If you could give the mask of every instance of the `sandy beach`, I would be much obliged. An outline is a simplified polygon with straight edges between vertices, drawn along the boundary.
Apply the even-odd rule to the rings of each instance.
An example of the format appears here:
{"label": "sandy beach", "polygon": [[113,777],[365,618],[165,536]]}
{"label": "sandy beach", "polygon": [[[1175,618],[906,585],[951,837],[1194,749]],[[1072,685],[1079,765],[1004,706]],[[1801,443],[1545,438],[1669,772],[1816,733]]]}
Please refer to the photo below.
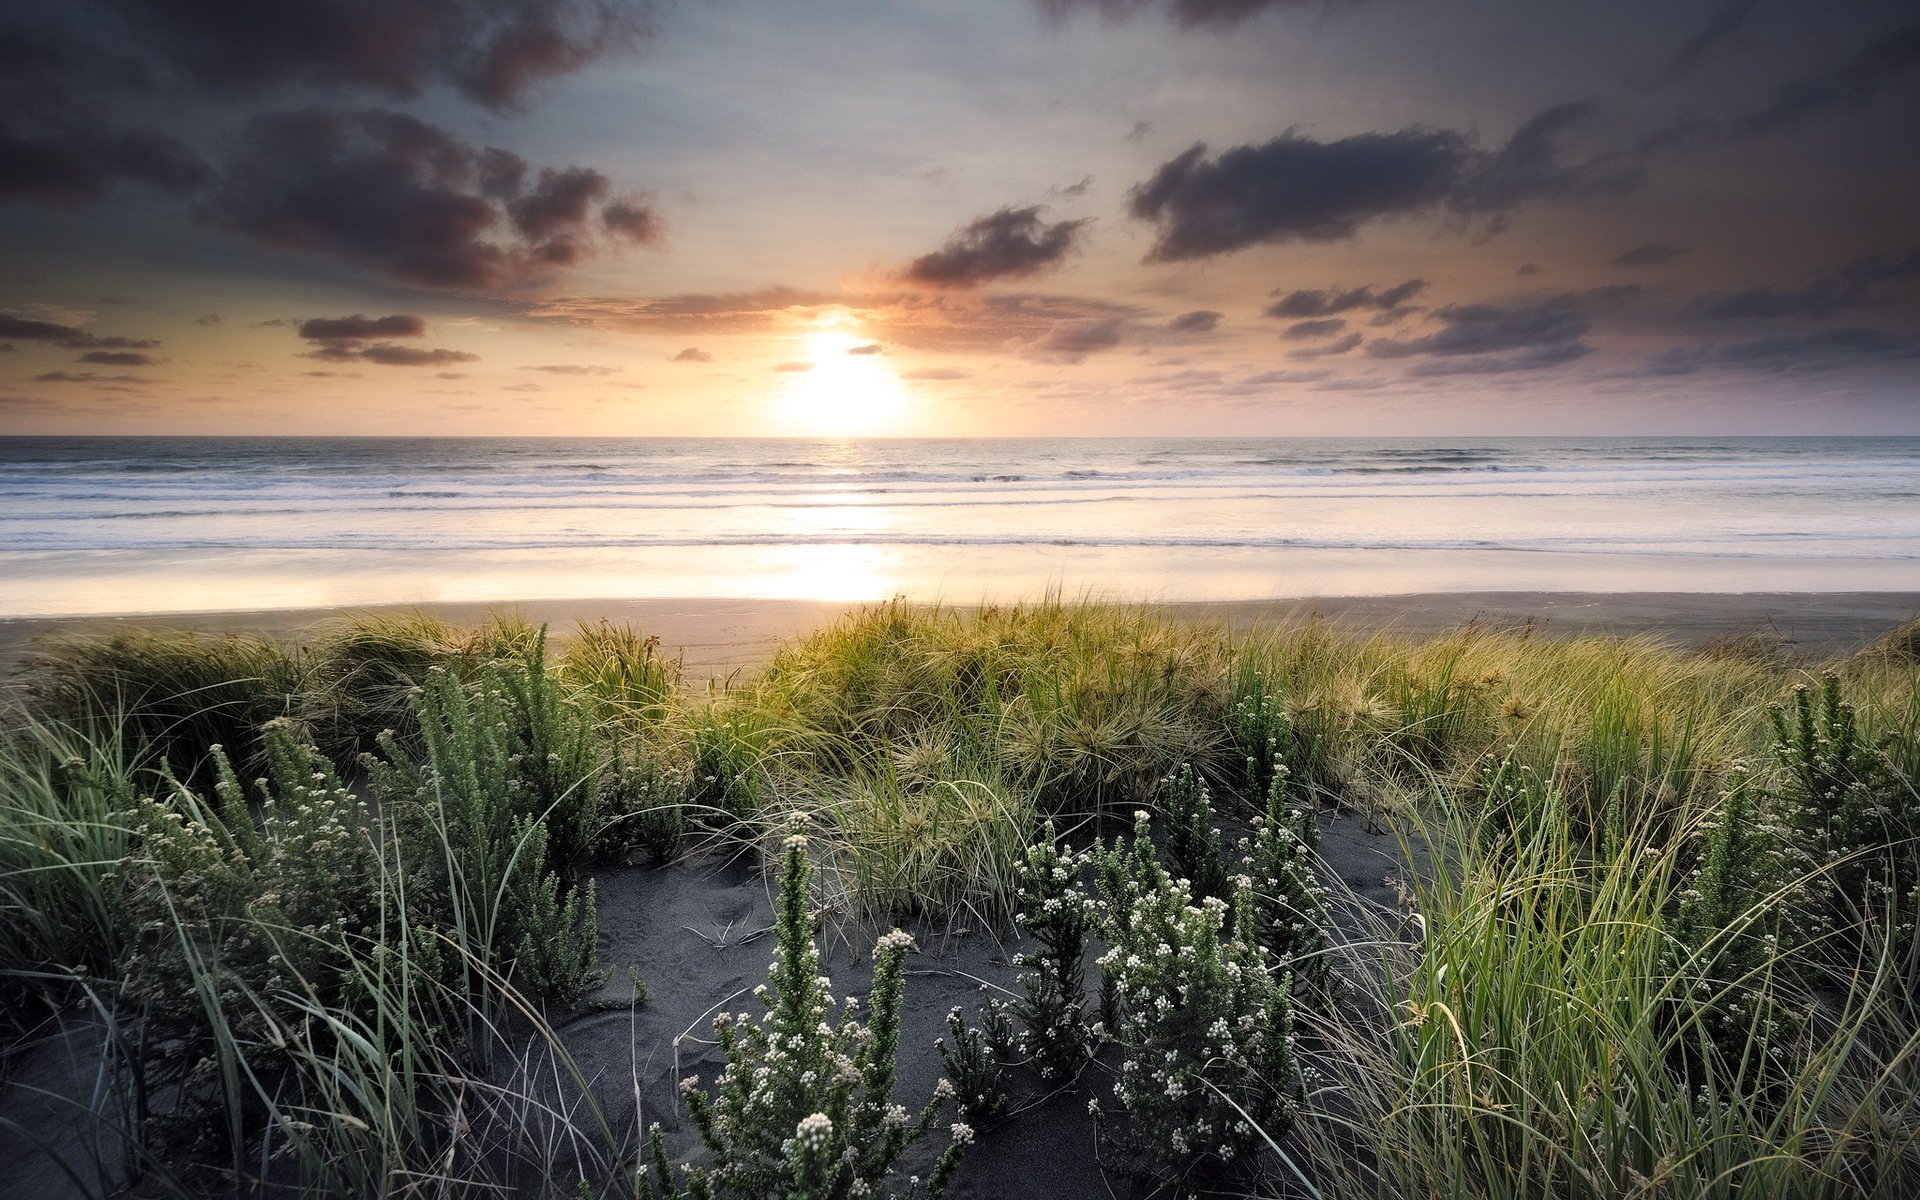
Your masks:
{"label": "sandy beach", "polygon": [[[1163,608],[1186,621],[1224,624],[1235,631],[1321,618],[1344,628],[1424,636],[1474,621],[1505,628],[1531,625],[1548,636],[1651,634],[1688,647],[1746,635],[1777,637],[1795,656],[1813,661],[1848,653],[1920,613],[1920,592],[1753,593],[1593,592],[1470,592],[1173,604]],[[828,601],[757,599],[592,599],[511,604],[463,603],[101,616],[0,619],[0,676],[16,670],[41,640],[70,633],[108,633],[127,626],[292,637],[345,612],[426,612],[456,623],[474,623],[495,612],[512,612],[561,630],[598,620],[627,623],[659,638],[663,646],[680,655],[689,681],[723,678],[766,662],[782,643],[823,627],[860,606]]]}

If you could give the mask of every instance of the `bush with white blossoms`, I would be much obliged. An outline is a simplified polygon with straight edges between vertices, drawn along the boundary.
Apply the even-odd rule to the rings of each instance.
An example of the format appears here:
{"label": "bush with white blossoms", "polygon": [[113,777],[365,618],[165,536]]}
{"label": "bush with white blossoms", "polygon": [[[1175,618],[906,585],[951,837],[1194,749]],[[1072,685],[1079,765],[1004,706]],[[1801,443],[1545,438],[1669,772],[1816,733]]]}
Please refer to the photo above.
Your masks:
{"label": "bush with white blossoms", "polygon": [[1118,1023],[1109,1033],[1123,1055],[1114,1092],[1122,1111],[1116,1121],[1090,1103],[1101,1123],[1103,1140],[1131,1156],[1138,1170],[1187,1183],[1254,1173],[1264,1136],[1278,1139],[1292,1127],[1303,1085],[1293,1054],[1294,1030],[1288,974],[1268,971],[1260,948],[1242,932],[1255,927],[1253,885],[1245,875],[1233,878],[1229,897],[1195,898],[1186,881],[1172,877],[1158,861],[1148,836],[1146,815],[1140,813],[1133,843],[1097,852],[1096,861],[1108,899],[1103,933],[1111,949],[1098,961],[1112,983]]}
{"label": "bush with white blossoms", "polygon": [[1058,1081],[1074,1074],[1086,1063],[1093,1042],[1084,1011],[1085,957],[1088,936],[1098,920],[1098,906],[1078,886],[1082,860],[1057,848],[1054,827],[1048,822],[1043,839],[1029,847],[1027,858],[1020,868],[1018,923],[1039,948],[1015,956],[1024,994],[1012,1007],[1026,1028],[1018,1043],[1044,1080]]}
{"label": "bush with white blossoms", "polygon": [[1167,830],[1166,847],[1169,868],[1176,876],[1187,879],[1192,894],[1197,898],[1224,896],[1229,887],[1228,870],[1223,856],[1221,837],[1215,824],[1210,792],[1206,784],[1190,764],[1183,764],[1178,772],[1163,780],[1160,802]]}
{"label": "bush with white blossoms", "polygon": [[1241,862],[1253,886],[1253,941],[1270,955],[1271,965],[1292,971],[1297,987],[1318,987],[1327,980],[1326,891],[1314,878],[1313,857],[1318,845],[1318,828],[1311,808],[1291,801],[1291,774],[1285,764],[1276,758],[1270,769],[1265,815],[1255,818],[1253,837],[1241,843],[1246,852]]}
{"label": "bush with white blossoms", "polygon": [[[810,868],[804,835],[794,832],[784,842],[775,925],[777,946],[768,984],[756,990],[766,1010],[756,1021],[745,1014],[722,1013],[713,1024],[726,1063],[710,1095],[693,1076],[680,1087],[711,1162],[683,1168],[684,1194],[698,1200],[764,1200],[769,1197],[835,1200],[889,1195],[938,1197],[974,1134],[965,1124],[950,1125],[948,1142],[923,1183],[915,1178],[895,1193],[886,1190],[904,1150],[931,1127],[941,1104],[954,1093],[945,1079],[917,1116],[893,1101],[906,954],[913,940],[898,929],[878,939],[868,1021],[858,1020],[854,998],[846,998],[835,1021],[830,980],[820,974],[809,903]],[[654,1163],[643,1171],[637,1191],[642,1200],[681,1195],[657,1152]]]}

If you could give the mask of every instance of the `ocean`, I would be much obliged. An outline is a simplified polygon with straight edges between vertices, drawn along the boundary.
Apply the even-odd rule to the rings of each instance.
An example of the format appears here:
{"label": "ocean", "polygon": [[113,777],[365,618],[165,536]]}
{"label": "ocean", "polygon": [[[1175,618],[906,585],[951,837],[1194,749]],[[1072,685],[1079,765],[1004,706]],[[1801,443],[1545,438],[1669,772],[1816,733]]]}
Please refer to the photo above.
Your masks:
{"label": "ocean", "polygon": [[1238,599],[1468,590],[1715,591],[1920,590],[1920,438],[1078,439],[949,440],[146,438],[0,438],[0,616],[264,608],[419,601],[681,596],[977,601],[1022,599],[1046,592],[1124,600]]}

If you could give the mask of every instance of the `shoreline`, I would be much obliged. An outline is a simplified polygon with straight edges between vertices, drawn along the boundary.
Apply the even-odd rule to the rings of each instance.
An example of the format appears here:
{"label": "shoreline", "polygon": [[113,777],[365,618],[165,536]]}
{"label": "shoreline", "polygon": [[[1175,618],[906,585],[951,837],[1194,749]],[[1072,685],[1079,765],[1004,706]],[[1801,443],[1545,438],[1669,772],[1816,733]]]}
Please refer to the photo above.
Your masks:
{"label": "shoreline", "polygon": [[[1818,660],[1847,654],[1920,614],[1920,592],[1599,592],[1485,591],[1279,598],[1267,600],[1110,603],[1155,609],[1182,621],[1221,624],[1238,633],[1261,627],[1321,620],[1353,630],[1425,637],[1475,621],[1498,627],[1531,626],[1549,636],[1651,634],[1690,647],[1755,634],[1774,638],[1803,659]],[[688,680],[724,677],[765,664],[782,643],[802,637],[870,604],[817,599],[671,598],[442,602],[265,609],[0,618],[0,677],[12,673],[43,639],[64,633],[108,633],[131,627],[291,638],[343,614],[423,612],[459,624],[476,623],[492,613],[513,613],[563,632],[577,624],[603,620],[632,624],[681,656]],[[962,612],[978,605],[946,605]]]}

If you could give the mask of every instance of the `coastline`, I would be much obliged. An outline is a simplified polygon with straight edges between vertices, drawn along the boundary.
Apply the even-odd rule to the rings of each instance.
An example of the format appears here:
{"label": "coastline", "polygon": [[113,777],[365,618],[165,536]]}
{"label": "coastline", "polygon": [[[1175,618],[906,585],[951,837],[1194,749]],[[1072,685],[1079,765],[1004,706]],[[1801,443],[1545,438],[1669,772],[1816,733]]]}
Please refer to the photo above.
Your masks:
{"label": "coastline", "polygon": [[[1426,637],[1474,621],[1501,627],[1532,626],[1547,636],[1648,634],[1693,647],[1752,634],[1774,638],[1800,659],[1815,661],[1847,654],[1920,614],[1920,592],[1598,592],[1486,591],[1288,598],[1248,601],[1145,603],[1182,621],[1223,624],[1234,631],[1323,619],[1343,628]],[[423,612],[463,625],[478,622],[491,613],[515,613],[563,632],[578,624],[604,620],[632,624],[680,655],[689,681],[726,677],[765,664],[782,643],[809,634],[866,605],[837,601],[743,598],[649,598],[627,599],[530,600],[516,603],[460,602],[131,614],[0,618],[0,678],[11,673],[30,656],[35,643],[63,633],[107,633],[126,628],[163,628],[288,638],[344,614]]]}

